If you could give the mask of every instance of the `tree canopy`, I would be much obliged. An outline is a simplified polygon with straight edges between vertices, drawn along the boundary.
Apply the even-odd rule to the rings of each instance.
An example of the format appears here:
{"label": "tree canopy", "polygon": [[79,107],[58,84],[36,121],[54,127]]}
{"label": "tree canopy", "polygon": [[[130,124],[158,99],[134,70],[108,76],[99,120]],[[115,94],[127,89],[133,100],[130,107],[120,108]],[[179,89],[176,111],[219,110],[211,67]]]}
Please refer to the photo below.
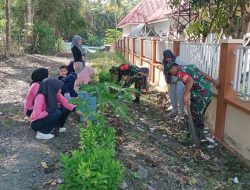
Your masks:
{"label": "tree canopy", "polygon": [[[118,20],[120,20],[139,0],[6,0],[0,2],[0,33],[5,34],[5,30],[6,16],[5,11],[7,7],[7,1],[12,1],[9,8],[11,13],[11,26],[12,47],[14,43],[22,44],[25,43],[29,50],[34,52],[45,53],[51,52],[56,43],[60,43],[60,40],[66,40],[70,41],[73,35],[77,34],[83,36],[85,44],[97,46],[104,43],[105,34],[108,29],[115,29]],[[44,47],[46,44],[52,47]]]}
{"label": "tree canopy", "polygon": [[[249,26],[250,20],[250,15],[249,11],[250,9],[249,4],[249,0],[189,0],[193,11],[200,13],[198,19],[190,24],[186,31],[186,35],[201,35],[204,40],[210,32],[218,34],[218,38],[223,34],[227,36],[231,36],[234,38],[242,38],[247,31]],[[176,8],[181,2],[181,0],[170,0],[168,2],[171,7]]]}

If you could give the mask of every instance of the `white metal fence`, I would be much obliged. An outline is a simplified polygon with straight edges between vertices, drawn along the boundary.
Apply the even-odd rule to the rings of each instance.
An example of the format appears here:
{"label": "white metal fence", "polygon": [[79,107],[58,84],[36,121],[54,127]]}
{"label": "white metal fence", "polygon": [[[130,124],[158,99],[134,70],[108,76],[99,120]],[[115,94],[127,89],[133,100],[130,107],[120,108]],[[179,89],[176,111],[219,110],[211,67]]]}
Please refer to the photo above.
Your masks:
{"label": "white metal fence", "polygon": [[152,41],[150,40],[144,40],[143,49],[143,55],[146,57],[151,59],[152,57]]}
{"label": "white metal fence", "polygon": [[238,93],[238,94],[241,98],[242,99],[246,100],[250,100],[250,76],[249,72],[250,64],[250,47],[241,47],[236,50],[236,57],[234,77],[233,87]]}
{"label": "white metal fence", "polygon": [[157,41],[156,44],[156,61],[158,62],[162,62],[163,58],[163,51],[168,49],[172,51],[173,51],[173,42],[167,41]]}
{"label": "white metal fence", "polygon": [[125,49],[127,49],[128,45],[128,41],[126,39],[123,43],[125,44]]}
{"label": "white metal fence", "polygon": [[180,56],[191,64],[193,64],[209,75],[215,79],[218,79],[219,71],[220,48],[220,45],[218,44],[197,43],[188,43],[182,42],[180,46]]}
{"label": "white metal fence", "polygon": [[135,50],[136,54],[138,54],[139,56],[140,52],[140,41],[141,40],[137,39],[135,41]]}
{"label": "white metal fence", "polygon": [[133,51],[133,38],[129,38],[129,50],[132,51]]}

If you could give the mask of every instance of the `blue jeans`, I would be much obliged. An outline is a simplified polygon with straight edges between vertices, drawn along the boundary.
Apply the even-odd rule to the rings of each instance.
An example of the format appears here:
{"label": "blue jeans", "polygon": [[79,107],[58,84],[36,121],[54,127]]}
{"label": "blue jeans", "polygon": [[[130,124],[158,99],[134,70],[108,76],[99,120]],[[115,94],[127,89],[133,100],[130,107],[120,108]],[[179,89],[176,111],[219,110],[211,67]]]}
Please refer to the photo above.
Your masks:
{"label": "blue jeans", "polygon": [[182,81],[179,81],[177,77],[173,76],[171,76],[171,82],[169,86],[169,93],[170,97],[171,105],[173,108],[173,112],[177,112],[179,109],[179,114],[180,116],[184,116],[184,110],[183,95],[185,86],[184,85]]}

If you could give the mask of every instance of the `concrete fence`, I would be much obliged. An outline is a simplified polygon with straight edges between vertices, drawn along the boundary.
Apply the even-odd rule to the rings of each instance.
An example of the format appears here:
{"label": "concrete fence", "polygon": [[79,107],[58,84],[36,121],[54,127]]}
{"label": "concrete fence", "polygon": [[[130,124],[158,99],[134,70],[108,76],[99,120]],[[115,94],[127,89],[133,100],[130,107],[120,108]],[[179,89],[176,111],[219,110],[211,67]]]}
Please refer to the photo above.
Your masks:
{"label": "concrete fence", "polygon": [[249,54],[250,49],[242,46],[243,40],[221,40],[219,44],[190,43],[179,41],[175,41],[171,42],[153,38],[152,39],[123,37],[123,38],[118,40],[116,44],[117,51],[121,52],[129,63],[150,68],[150,79],[151,83],[157,86],[161,89],[165,89],[166,87],[165,79],[162,71],[158,69],[157,64],[161,63],[163,50],[168,49],[172,50],[175,55],[179,55],[190,63],[195,65],[214,78],[219,80],[219,88],[215,90],[215,96],[207,111],[206,120],[209,127],[218,141],[240,153],[246,159],[250,160],[250,101],[243,101],[242,97],[238,95],[244,94],[245,100],[249,100],[250,80],[249,68],[250,64]]}

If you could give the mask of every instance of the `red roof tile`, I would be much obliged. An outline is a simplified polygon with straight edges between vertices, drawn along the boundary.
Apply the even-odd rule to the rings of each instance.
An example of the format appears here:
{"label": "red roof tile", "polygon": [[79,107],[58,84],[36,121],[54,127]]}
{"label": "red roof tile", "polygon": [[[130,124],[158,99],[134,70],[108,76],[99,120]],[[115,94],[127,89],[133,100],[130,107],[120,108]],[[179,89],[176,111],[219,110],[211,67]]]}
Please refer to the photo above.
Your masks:
{"label": "red roof tile", "polygon": [[167,18],[167,14],[168,14],[172,13],[170,9],[166,7],[166,0],[141,0],[138,5],[134,7],[130,13],[122,19],[118,25],[118,27],[122,26],[129,23],[131,24],[136,23],[134,24],[142,23],[146,23]]}

